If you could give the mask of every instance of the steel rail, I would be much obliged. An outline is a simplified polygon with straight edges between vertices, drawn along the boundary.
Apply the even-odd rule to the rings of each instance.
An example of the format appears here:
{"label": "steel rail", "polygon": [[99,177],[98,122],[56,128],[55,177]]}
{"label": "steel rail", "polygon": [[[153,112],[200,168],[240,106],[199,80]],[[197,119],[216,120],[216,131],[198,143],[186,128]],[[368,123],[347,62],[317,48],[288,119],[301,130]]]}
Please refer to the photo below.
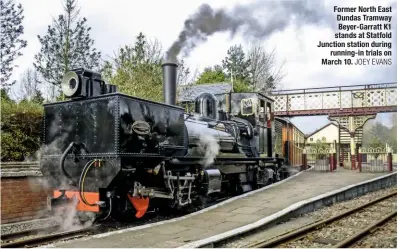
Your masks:
{"label": "steel rail", "polygon": [[89,227],[91,228],[87,228],[70,231],[62,232],[38,237],[28,238],[30,239],[16,241],[2,244],[1,245],[2,248],[13,248],[32,247],[37,246],[55,241],[60,239],[63,238],[75,237],[76,235],[83,234],[90,231],[96,227]]}
{"label": "steel rail", "polygon": [[247,247],[251,248],[269,248],[295,239],[303,235],[313,231],[318,230],[322,228],[328,224],[357,212],[365,208],[375,204],[391,197],[397,195],[397,190],[392,193],[388,194],[369,202],[351,209],[347,211],[331,217],[309,225],[299,229],[288,232],[283,235],[270,240],[257,242],[252,244]]}
{"label": "steel rail", "polygon": [[333,246],[336,248],[345,248],[353,244],[359,240],[364,237],[368,234],[373,232],[374,228],[380,225],[381,225],[394,217],[396,217],[397,213],[397,211],[393,211],[395,212],[390,213],[382,218],[380,219],[376,222],[361,230],[357,233],[352,236],[348,237],[348,238]]}
{"label": "steel rail", "polygon": [[6,241],[12,240],[18,238],[25,236],[29,236],[39,234],[37,233],[52,231],[56,230],[61,227],[59,226],[61,225],[54,225],[52,226],[44,227],[31,229],[29,230],[25,230],[17,232],[10,233],[1,235],[1,240]]}

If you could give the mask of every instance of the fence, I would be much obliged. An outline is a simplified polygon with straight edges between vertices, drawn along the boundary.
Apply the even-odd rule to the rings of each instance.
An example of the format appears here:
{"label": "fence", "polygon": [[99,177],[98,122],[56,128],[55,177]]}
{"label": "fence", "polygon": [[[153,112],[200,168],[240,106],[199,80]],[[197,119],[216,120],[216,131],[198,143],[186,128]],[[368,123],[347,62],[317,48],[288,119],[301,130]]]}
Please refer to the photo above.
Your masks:
{"label": "fence", "polygon": [[303,153],[303,165],[307,165],[313,166],[311,170],[322,171],[330,171],[330,172],[336,169],[337,167],[337,158],[336,153],[334,149],[324,149],[308,148],[310,149],[305,149]]}
{"label": "fence", "polygon": [[393,159],[392,150],[387,144],[385,147],[371,148],[359,148],[359,152],[357,158],[357,165],[356,169],[360,172],[392,172],[394,167],[396,170],[396,165],[397,164],[393,165]]}

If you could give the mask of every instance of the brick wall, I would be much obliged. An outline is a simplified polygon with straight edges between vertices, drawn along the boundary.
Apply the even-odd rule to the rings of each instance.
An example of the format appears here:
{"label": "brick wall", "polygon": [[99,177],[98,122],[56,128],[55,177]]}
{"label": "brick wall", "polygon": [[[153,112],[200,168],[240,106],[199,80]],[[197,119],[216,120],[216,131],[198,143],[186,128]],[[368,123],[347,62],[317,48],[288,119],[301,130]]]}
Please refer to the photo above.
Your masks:
{"label": "brick wall", "polygon": [[1,178],[1,224],[16,222],[45,217],[47,214],[47,192],[41,184],[40,181],[40,177],[26,177]]}
{"label": "brick wall", "polygon": [[48,213],[47,208],[47,195],[49,192],[43,184],[43,179],[40,171],[38,162],[0,162],[1,174],[1,224],[23,221],[38,218],[46,217]]}

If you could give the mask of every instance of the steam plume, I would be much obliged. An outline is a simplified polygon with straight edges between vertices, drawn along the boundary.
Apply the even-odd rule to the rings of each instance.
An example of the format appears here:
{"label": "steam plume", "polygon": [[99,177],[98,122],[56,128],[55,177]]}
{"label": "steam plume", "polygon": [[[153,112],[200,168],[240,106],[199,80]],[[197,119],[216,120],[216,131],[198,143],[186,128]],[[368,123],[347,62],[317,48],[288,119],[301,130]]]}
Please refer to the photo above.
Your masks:
{"label": "steam plume", "polygon": [[204,153],[204,157],[201,161],[200,163],[205,167],[207,167],[213,163],[214,163],[214,160],[218,154],[220,149],[220,147],[217,141],[214,136],[206,135],[202,135],[201,137],[200,135],[199,146],[200,150]]}
{"label": "steam plume", "polygon": [[[176,60],[177,56],[182,52],[186,57],[197,46],[201,43],[205,42],[209,36],[219,32],[229,32],[232,38],[236,35],[239,30],[245,38],[262,38],[270,36],[274,32],[284,30],[290,23],[293,19],[299,25],[306,23],[311,23],[315,24],[324,21],[330,22],[330,16],[324,14],[327,12],[322,10],[324,6],[318,2],[298,1],[258,1],[247,5],[237,5],[230,11],[222,9],[214,10],[207,4],[201,5],[196,13],[189,17],[184,23],[184,27],[179,36],[166,53],[167,59]],[[257,11],[261,11],[267,15],[256,18],[255,15]]]}

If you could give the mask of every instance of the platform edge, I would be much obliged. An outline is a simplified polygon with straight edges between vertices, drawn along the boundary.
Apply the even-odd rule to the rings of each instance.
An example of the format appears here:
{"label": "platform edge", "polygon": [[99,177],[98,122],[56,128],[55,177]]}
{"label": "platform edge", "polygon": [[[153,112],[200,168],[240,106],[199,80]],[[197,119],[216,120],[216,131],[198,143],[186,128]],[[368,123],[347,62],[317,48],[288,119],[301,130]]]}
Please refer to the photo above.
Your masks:
{"label": "platform edge", "polygon": [[[380,183],[380,186],[377,186],[372,190],[375,191],[383,188],[382,184],[383,180],[386,180],[385,188],[392,185],[394,182],[396,186],[397,178],[396,179],[397,171],[392,173],[375,178],[358,183],[346,186],[339,189],[322,194],[293,204],[282,210],[271,215],[265,217],[255,222],[226,232],[203,239],[199,240],[183,245],[177,248],[196,248],[210,246],[220,241],[228,239],[261,227],[270,223],[282,217],[295,212],[299,213],[300,209],[304,209],[310,205],[312,205],[314,210],[316,205],[318,201],[325,202],[329,199],[336,197],[337,199],[337,195],[344,193],[344,198],[340,202],[350,199],[345,198],[345,194],[355,190],[358,195],[358,187],[366,187],[372,184]],[[317,208],[324,206],[322,202]],[[361,195],[366,194],[363,191]],[[391,181],[388,182],[389,178]]]}

